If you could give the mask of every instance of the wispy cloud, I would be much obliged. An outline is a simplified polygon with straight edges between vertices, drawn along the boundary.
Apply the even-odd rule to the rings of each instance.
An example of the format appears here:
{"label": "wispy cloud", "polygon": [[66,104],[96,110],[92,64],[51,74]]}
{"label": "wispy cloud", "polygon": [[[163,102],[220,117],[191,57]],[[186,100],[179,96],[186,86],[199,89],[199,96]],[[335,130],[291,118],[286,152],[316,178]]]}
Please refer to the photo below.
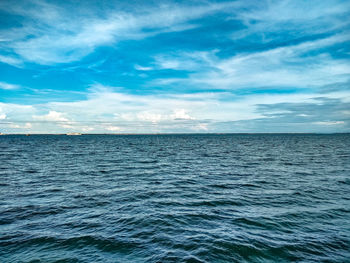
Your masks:
{"label": "wispy cloud", "polygon": [[[22,28],[10,29],[4,33],[13,36],[2,41],[2,46],[11,50],[25,60],[43,64],[67,63],[79,60],[94,51],[97,47],[116,43],[123,40],[140,39],[161,33],[168,32],[185,30],[197,26],[188,24],[192,20],[199,18],[204,15],[222,11],[235,5],[231,3],[216,3],[197,6],[183,6],[174,4],[162,5],[157,8],[149,8],[131,13],[115,10],[103,14],[93,13],[79,15],[79,12],[73,12],[56,5],[45,2],[31,1],[25,4],[26,8],[19,6],[14,6],[2,5],[2,9],[25,17]],[[3,62],[12,62],[8,59],[4,59]],[[76,5],[73,9],[79,9]]]}
{"label": "wispy cloud", "polygon": [[324,121],[322,122],[313,122],[313,124],[322,125],[328,125],[326,126],[331,125],[342,125],[346,123],[343,121]]}
{"label": "wispy cloud", "polygon": [[280,1],[261,1],[256,5],[235,14],[231,19],[239,19],[245,25],[244,29],[233,32],[231,36],[233,40],[239,40],[244,38],[252,40],[257,40],[262,43],[283,41],[284,42],[318,34],[328,33],[343,27],[349,24],[348,19],[350,4],[345,1],[332,0],[319,2],[320,1],[306,1],[298,0],[294,1],[286,0]]}
{"label": "wispy cloud", "polygon": [[0,55],[0,62],[8,64],[14,66],[19,67],[23,64],[21,60],[20,59],[9,56]]}
{"label": "wispy cloud", "polygon": [[19,85],[7,83],[5,82],[0,82],[0,89],[7,90],[12,90],[19,89],[20,87]]}
{"label": "wispy cloud", "polygon": [[[317,51],[332,45],[337,44],[347,43],[350,39],[349,35],[336,35],[331,37],[309,41],[300,44],[274,48],[265,51],[257,52],[243,53],[227,58],[220,58],[214,54],[219,51],[211,52],[185,53],[164,57],[156,57],[155,62],[161,69],[187,70],[192,72],[188,78],[173,80],[171,84],[176,82],[193,84],[198,85],[205,85],[221,89],[232,89],[262,87],[292,87],[297,88],[316,87],[322,85],[328,85],[335,82],[346,82],[350,77],[350,67],[347,59],[340,58],[336,59],[332,57],[325,51]],[[162,80],[157,80],[152,83],[162,83]]]}
{"label": "wispy cloud", "polygon": [[136,64],[135,66],[134,66],[136,70],[141,71],[148,71],[153,70],[153,67],[149,67],[141,66]]}

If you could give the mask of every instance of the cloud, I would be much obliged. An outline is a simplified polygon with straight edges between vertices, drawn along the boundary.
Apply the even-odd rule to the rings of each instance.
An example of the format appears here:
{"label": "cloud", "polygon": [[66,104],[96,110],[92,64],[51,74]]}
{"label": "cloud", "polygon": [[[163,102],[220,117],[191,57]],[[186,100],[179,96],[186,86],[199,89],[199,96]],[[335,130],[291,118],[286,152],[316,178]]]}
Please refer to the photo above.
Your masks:
{"label": "cloud", "polygon": [[25,123],[24,125],[15,124],[11,123],[9,125],[10,128],[19,129],[27,129],[27,130],[32,128],[32,124],[28,122],[29,123]]}
{"label": "cloud", "polygon": [[107,126],[105,129],[109,131],[116,132],[118,132],[122,130],[120,127],[114,126]]}
{"label": "cloud", "polygon": [[172,56],[168,54],[167,56],[157,56],[154,63],[164,69],[185,70],[189,71],[188,77],[182,78],[177,78],[152,80],[150,85],[179,85],[194,86],[200,89],[210,87],[220,89],[231,89],[276,87],[280,89],[292,87],[295,88],[312,88],[320,86],[330,85],[336,82],[347,82],[350,77],[350,66],[347,59],[343,58],[333,58],[327,51],[319,52],[314,52],[336,44],[345,43],[350,40],[349,35],[335,35],[330,37],[304,42],[300,44],[284,46],[257,52],[241,53],[234,56],[221,58],[216,55],[217,50],[206,52],[178,53]]}
{"label": "cloud", "polygon": [[64,117],[64,113],[53,111],[49,111],[49,113],[48,114],[39,116],[35,115],[34,114],[33,119],[38,120],[52,122],[69,122],[69,120],[68,119]]}
{"label": "cloud", "polygon": [[4,113],[2,113],[2,109],[0,106],[0,121],[3,120],[5,120],[7,117],[8,116]]}
{"label": "cloud", "polygon": [[[269,104],[261,104],[257,105],[257,111],[262,113],[266,117],[265,121],[273,127],[278,124],[285,129],[291,130],[298,128],[299,131],[310,132],[339,132],[350,131],[350,115],[345,113],[350,106],[349,95],[343,97],[339,96],[338,98],[316,97],[311,100],[307,100],[303,102],[284,102]],[[265,120],[260,119],[259,122],[263,122]]]}
{"label": "cloud", "polygon": [[343,121],[323,121],[319,122],[313,122],[313,124],[322,125],[338,125],[345,124],[345,122]]}
{"label": "cloud", "polygon": [[0,62],[8,64],[13,66],[20,67],[22,65],[22,61],[20,59],[14,58],[10,56],[6,56],[0,55]]}
{"label": "cloud", "polygon": [[154,58],[154,63],[157,69],[163,69],[184,70],[199,70],[203,71],[211,67],[215,67],[215,63],[217,63],[217,57],[214,55],[220,50],[214,49],[215,50],[207,51],[185,52],[175,52],[169,53],[165,55],[156,55]]}
{"label": "cloud", "polygon": [[322,86],[319,88],[319,92],[325,94],[332,92],[339,91],[350,90],[350,80],[349,80],[345,82],[337,82]]}
{"label": "cloud", "polygon": [[159,122],[163,117],[161,114],[153,113],[145,111],[144,111],[137,114],[137,119],[141,121],[145,121],[155,123]]}
{"label": "cloud", "polygon": [[[144,1],[139,3],[119,2],[110,1],[100,6],[87,1],[78,4],[73,1],[68,1],[18,0],[15,5],[7,1],[0,1],[0,10],[8,19],[6,24],[0,28],[0,62],[9,64],[17,68],[1,64],[4,73],[0,85],[1,99],[13,103],[0,103],[0,124],[9,132],[30,123],[32,132],[67,132],[73,131],[101,133],[112,132],[206,132],[313,131],[349,131],[350,80],[348,18],[350,5],[342,1],[309,2],[305,1],[251,1],[218,2],[204,1],[174,2],[170,1],[158,3]],[[18,75],[18,85],[10,84]],[[20,91],[9,91],[23,87]]]}
{"label": "cloud", "polygon": [[149,71],[154,69],[151,67],[146,67],[135,64],[137,65],[134,66],[136,70],[143,71]]}
{"label": "cloud", "polygon": [[192,130],[197,131],[207,131],[209,130],[208,125],[207,123],[199,123],[198,125],[192,128]]}
{"label": "cloud", "polygon": [[13,90],[18,89],[21,87],[18,85],[12,84],[4,82],[0,82],[0,89],[9,90]]}
{"label": "cloud", "polygon": [[98,89],[91,89],[90,94],[83,100],[72,102],[53,102],[31,106],[37,114],[25,114],[19,120],[16,111],[17,105],[1,104],[12,124],[17,125],[28,122],[34,123],[32,131],[45,133],[50,132],[63,133],[71,131],[102,133],[115,132],[139,133],[160,132],[259,132],[263,131],[275,132],[312,131],[337,132],[350,130],[350,91],[339,91],[327,94],[327,97],[322,97],[318,94],[257,94],[246,97],[237,98],[227,93],[210,93],[154,95],[134,95],[115,92],[112,87],[103,88],[100,84]]}
{"label": "cloud", "polygon": [[82,126],[84,127],[80,127],[80,130],[83,132],[88,133],[93,131],[95,129],[92,127],[86,127]]}
{"label": "cloud", "polygon": [[185,109],[175,109],[173,114],[169,116],[173,119],[176,120],[194,120],[194,118],[189,115],[186,111]]}
{"label": "cloud", "polygon": [[242,30],[235,31],[231,36],[233,40],[238,40],[247,39],[251,41],[258,40],[263,43],[284,41],[312,35],[328,33],[347,26],[349,22],[346,18],[349,13],[349,2],[333,0],[320,2],[316,1],[307,1],[297,0],[293,1],[285,0],[280,1],[262,1],[258,4],[242,10],[234,14],[231,18],[241,20],[245,26]]}
{"label": "cloud", "polygon": [[[33,115],[32,118],[33,120],[41,122],[49,126],[53,127],[58,126],[67,129],[74,129],[77,125],[77,123],[68,119],[68,118],[64,116],[68,114],[51,110],[50,110],[48,114],[42,115]],[[80,130],[81,129],[86,129],[86,127],[84,126],[78,125]]]}
{"label": "cloud", "polygon": [[23,105],[11,103],[4,103],[0,102],[0,115],[6,118],[1,118],[0,121],[0,128],[3,128],[7,126],[12,123],[15,124],[19,125],[23,125],[23,123],[30,122],[32,120],[31,116],[33,113],[34,115],[37,110],[35,106],[29,105]]}
{"label": "cloud", "polygon": [[174,109],[171,114],[168,109],[154,109],[149,103],[146,107],[152,110],[141,111],[139,112],[131,112],[120,114],[114,114],[116,120],[121,119],[125,121],[133,121],[146,122],[150,122],[154,124],[174,121],[185,120],[194,120],[196,119],[188,114],[186,109]]}
{"label": "cloud", "polygon": [[[235,7],[234,3],[216,3],[197,6],[172,4],[138,10],[127,12],[115,9],[104,13],[88,13],[73,12],[67,8],[42,1],[32,1],[13,7],[3,6],[4,11],[24,17],[21,28],[8,29],[4,34],[10,37],[2,41],[2,45],[16,54],[24,60],[46,65],[58,63],[67,63],[79,60],[91,53],[99,46],[115,45],[118,41],[141,39],[161,33],[185,30],[195,27],[190,25],[190,21],[211,13],[221,12],[230,7]],[[2,62],[9,62],[13,64],[14,60],[3,59]],[[75,10],[80,8],[74,6]]]}

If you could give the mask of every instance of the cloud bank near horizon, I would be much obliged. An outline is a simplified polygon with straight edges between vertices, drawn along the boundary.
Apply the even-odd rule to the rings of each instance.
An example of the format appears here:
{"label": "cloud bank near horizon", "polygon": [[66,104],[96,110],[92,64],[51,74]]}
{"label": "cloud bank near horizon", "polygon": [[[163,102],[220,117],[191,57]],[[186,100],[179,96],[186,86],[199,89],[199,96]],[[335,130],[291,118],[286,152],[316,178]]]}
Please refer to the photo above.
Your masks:
{"label": "cloud bank near horizon", "polygon": [[74,131],[94,133],[165,132],[350,132],[350,37],[349,30],[350,4],[343,1],[214,1],[152,1],[144,2],[106,1],[85,1],[79,5],[73,1],[34,1],[0,2],[1,29],[0,33],[0,131],[8,133],[61,133]]}

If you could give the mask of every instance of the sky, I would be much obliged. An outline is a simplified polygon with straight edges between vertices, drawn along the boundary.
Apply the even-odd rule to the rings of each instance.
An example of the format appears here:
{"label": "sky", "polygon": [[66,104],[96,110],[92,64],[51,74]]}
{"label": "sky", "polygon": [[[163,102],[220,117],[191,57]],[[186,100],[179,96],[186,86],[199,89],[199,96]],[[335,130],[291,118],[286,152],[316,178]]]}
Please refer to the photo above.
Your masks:
{"label": "sky", "polygon": [[70,132],[97,133],[231,133],[315,132],[319,133],[350,132],[350,1],[323,0],[257,1],[106,1],[100,0],[86,1],[0,0],[0,133],[66,133]]}

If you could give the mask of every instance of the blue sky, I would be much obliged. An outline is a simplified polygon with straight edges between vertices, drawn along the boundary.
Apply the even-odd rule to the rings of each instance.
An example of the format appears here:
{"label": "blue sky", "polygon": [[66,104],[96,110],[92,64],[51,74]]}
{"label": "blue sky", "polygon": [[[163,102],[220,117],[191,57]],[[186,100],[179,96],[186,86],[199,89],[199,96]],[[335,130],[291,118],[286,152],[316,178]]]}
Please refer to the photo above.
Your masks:
{"label": "blue sky", "polygon": [[209,132],[350,132],[350,1],[340,1],[163,1],[49,1],[33,0],[19,1],[2,0],[0,4],[0,133],[52,133],[73,132],[98,133]]}

